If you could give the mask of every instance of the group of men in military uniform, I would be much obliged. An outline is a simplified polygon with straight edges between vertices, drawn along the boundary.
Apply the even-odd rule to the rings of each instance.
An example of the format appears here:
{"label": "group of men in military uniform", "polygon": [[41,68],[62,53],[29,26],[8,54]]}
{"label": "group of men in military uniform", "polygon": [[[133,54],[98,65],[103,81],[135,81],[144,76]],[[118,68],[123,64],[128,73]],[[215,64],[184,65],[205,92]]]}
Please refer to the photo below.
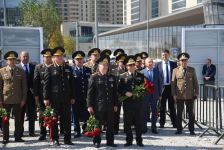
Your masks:
{"label": "group of men in military uniform", "polygon": [[[177,126],[177,135],[182,133],[182,114],[184,102],[187,106],[190,121],[189,128],[191,134],[194,134],[194,118],[193,105],[198,93],[198,85],[195,70],[187,65],[187,61],[190,56],[186,53],[182,53],[177,57],[180,61],[180,66],[175,68],[169,58],[164,59],[162,63],[154,65],[152,60],[146,52],[128,56],[123,49],[116,49],[113,54],[116,58],[116,62],[111,64],[110,60],[111,50],[107,49],[102,51],[98,48],[93,48],[88,52],[89,60],[84,64],[85,54],[83,51],[77,51],[72,54],[73,62],[71,66],[65,63],[64,56],[65,49],[61,47],[57,47],[53,49],[46,49],[41,52],[43,56],[43,63],[36,66],[34,71],[33,80],[27,78],[28,74],[32,70],[27,68],[26,62],[20,67],[15,65],[18,54],[12,50],[4,55],[8,65],[0,70],[0,105],[7,109],[8,114],[10,114],[12,107],[15,112],[15,140],[22,142],[24,114],[22,112],[25,104],[33,109],[33,102],[37,107],[39,112],[45,111],[46,106],[51,106],[55,111],[60,121],[60,128],[63,128],[64,140],[64,144],[73,145],[71,141],[71,117],[74,123],[74,138],[81,137],[81,131],[85,131],[87,121],[90,115],[94,115],[101,125],[105,125],[106,133],[107,146],[116,147],[114,140],[114,134],[119,134],[120,112],[123,103],[124,119],[124,131],[126,135],[126,142],[125,146],[131,146],[133,142],[132,125],[135,125],[136,137],[136,142],[138,146],[143,146],[142,134],[147,132],[147,120],[151,108],[152,112],[152,133],[158,134],[156,126],[158,111],[162,112],[160,127],[163,128],[165,123],[165,110],[166,99],[168,99],[171,116],[171,120],[175,129]],[[133,86],[143,84],[146,79],[155,84],[155,93],[144,97],[139,97],[133,96]],[[28,117],[31,122],[29,124],[29,135],[31,136],[35,133],[33,124],[35,116],[29,107],[28,112]],[[3,144],[9,143],[9,125],[3,124]],[[53,145],[59,145],[58,124],[56,123],[53,128]],[[40,121],[40,141],[46,139],[46,129]],[[29,89],[33,96],[34,102],[27,98]],[[163,105],[161,109],[157,111],[157,103],[159,99]],[[125,101],[121,102],[119,97],[123,97],[128,97]],[[26,83],[32,81],[32,88]],[[175,102],[177,105],[177,114],[176,116]],[[99,148],[100,142],[94,144]],[[170,53],[166,49],[163,53]],[[185,90],[189,88],[194,90]]]}

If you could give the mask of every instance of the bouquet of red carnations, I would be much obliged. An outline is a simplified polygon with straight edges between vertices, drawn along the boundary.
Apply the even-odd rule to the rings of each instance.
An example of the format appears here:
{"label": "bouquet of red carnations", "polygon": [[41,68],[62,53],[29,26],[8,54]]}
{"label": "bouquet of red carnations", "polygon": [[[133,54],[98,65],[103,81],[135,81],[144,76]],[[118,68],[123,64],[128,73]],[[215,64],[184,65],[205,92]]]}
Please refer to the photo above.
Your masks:
{"label": "bouquet of red carnations", "polygon": [[100,129],[98,120],[92,115],[91,115],[88,120],[87,123],[86,131],[85,131],[84,135],[88,137],[95,137],[100,136],[101,129],[100,131]]}
{"label": "bouquet of red carnations", "polygon": [[2,122],[6,124],[10,123],[9,122],[9,117],[7,112],[5,108],[0,108],[0,118],[2,118]]}
{"label": "bouquet of red carnations", "polygon": [[48,127],[50,131],[50,139],[52,143],[52,134],[53,126],[57,123],[57,119],[56,114],[54,110],[55,109],[53,109],[49,106],[48,105],[44,111],[40,113],[40,120],[43,121],[43,127]]}

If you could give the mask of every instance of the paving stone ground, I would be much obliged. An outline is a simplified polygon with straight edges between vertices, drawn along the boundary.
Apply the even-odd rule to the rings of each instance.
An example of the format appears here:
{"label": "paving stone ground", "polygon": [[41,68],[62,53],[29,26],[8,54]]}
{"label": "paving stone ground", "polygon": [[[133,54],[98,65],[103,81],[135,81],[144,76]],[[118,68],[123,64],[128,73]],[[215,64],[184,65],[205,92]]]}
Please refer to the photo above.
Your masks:
{"label": "paving stone ground", "polygon": [[[190,136],[188,130],[189,129],[185,129],[182,135],[175,135],[175,129],[171,127],[170,122],[171,121],[167,121],[164,129],[158,129],[159,133],[158,135],[153,134],[149,131],[143,135],[143,142],[145,146],[142,148],[136,146],[136,142],[134,140],[133,146],[127,148],[123,146],[125,143],[125,135],[122,130],[118,135],[115,135],[115,142],[119,146],[115,149],[135,149],[158,150],[220,150],[224,149],[224,138],[216,145],[213,143],[216,141],[217,137],[212,131],[208,133],[200,139],[198,135],[203,132],[205,128],[201,130],[196,126],[196,136]],[[27,137],[28,133],[26,131],[23,139],[27,141],[24,143],[20,143],[14,142],[13,133],[14,129],[13,125],[14,123],[12,119],[10,121],[10,142],[6,145],[0,144],[0,149],[2,150],[6,149],[15,150],[49,150],[76,149],[91,150],[95,148],[92,143],[92,139],[87,137],[82,136],[82,137],[76,139],[72,138],[74,146],[68,146],[63,144],[63,136],[60,136],[60,141],[61,145],[59,147],[49,146],[49,139],[45,141],[41,142],[38,141],[38,137]],[[105,136],[103,133],[102,141],[102,145],[100,149],[114,149],[105,146],[106,141],[105,140]],[[36,131],[37,136],[39,132],[38,122],[36,122],[36,127],[38,127]],[[0,141],[2,141],[2,131],[0,131]],[[27,129],[27,122],[25,122],[25,129]],[[123,127],[123,125],[121,122],[120,126]],[[148,125],[150,129],[150,122]]]}

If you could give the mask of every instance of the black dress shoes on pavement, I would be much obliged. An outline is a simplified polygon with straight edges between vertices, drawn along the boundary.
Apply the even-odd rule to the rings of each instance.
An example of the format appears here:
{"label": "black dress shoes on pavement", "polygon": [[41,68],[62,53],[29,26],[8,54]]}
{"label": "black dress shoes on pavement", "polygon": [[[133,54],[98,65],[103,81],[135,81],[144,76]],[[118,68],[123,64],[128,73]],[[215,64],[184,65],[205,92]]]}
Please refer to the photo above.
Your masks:
{"label": "black dress shoes on pavement", "polygon": [[194,131],[192,131],[191,130],[190,135],[196,135]]}
{"label": "black dress shoes on pavement", "polygon": [[42,141],[46,140],[46,136],[42,135],[41,135],[38,140],[41,141]]}
{"label": "black dress shoes on pavement", "polygon": [[15,142],[26,142],[21,138],[17,138],[16,137]]}
{"label": "black dress shoes on pavement", "polygon": [[53,143],[50,145],[55,146],[60,146],[60,144],[58,140],[53,140]]}
{"label": "black dress shoes on pavement", "polygon": [[177,130],[175,134],[182,134],[182,131],[179,130],[178,132]]}
{"label": "black dress shoes on pavement", "polygon": [[139,146],[142,147],[144,146],[142,142],[136,144]]}
{"label": "black dress shoes on pavement", "polygon": [[4,141],[1,143],[6,144],[10,141],[8,140],[2,140]]}
{"label": "black dress shoes on pavement", "polygon": [[75,144],[70,141],[70,140],[68,141],[64,141],[64,144],[67,145],[73,145]]}
{"label": "black dress shoes on pavement", "polygon": [[157,129],[153,129],[150,131],[154,134],[158,134],[158,133]]}
{"label": "black dress shoes on pavement", "polygon": [[130,142],[126,142],[128,143],[124,144],[125,147],[132,146],[132,143]]}

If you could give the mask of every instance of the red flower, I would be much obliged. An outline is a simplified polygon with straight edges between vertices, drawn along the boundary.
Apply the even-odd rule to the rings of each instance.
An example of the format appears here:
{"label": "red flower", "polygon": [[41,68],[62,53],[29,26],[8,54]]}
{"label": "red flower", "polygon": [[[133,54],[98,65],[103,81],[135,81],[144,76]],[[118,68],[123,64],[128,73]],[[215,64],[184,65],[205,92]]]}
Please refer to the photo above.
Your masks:
{"label": "red flower", "polygon": [[100,135],[100,129],[98,128],[94,128],[93,133],[94,138],[95,137]]}
{"label": "red flower", "polygon": [[151,94],[154,94],[155,90],[155,84],[147,80],[145,80],[144,85],[146,89],[147,94],[146,92],[146,94],[147,96]]}
{"label": "red flower", "polygon": [[4,116],[2,119],[3,123],[7,124],[8,122],[9,124],[9,117],[8,116]]}
{"label": "red flower", "polygon": [[47,117],[44,117],[44,121],[47,121],[45,122],[49,121],[49,117],[45,116]]}
{"label": "red flower", "polygon": [[88,137],[92,137],[93,136],[93,132],[85,132],[84,135]]}

